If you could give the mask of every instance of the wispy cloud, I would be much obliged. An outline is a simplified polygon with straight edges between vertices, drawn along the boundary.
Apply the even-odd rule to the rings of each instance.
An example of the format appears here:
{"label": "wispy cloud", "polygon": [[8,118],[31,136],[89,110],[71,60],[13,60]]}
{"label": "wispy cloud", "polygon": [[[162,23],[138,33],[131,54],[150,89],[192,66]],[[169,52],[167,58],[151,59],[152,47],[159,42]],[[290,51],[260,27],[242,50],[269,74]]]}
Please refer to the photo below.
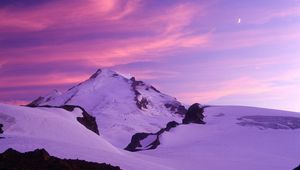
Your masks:
{"label": "wispy cloud", "polygon": [[220,98],[226,96],[237,94],[243,95],[250,94],[255,94],[265,92],[271,90],[263,83],[253,78],[247,77],[242,77],[240,78],[231,80],[227,80],[220,83],[219,82],[217,86],[215,89],[211,89],[194,93],[192,92],[179,94],[179,97],[187,99],[191,102],[202,102],[206,103]]}
{"label": "wispy cloud", "polygon": [[194,102],[213,103],[219,99],[228,97],[233,96],[238,96],[249,97],[265,95],[270,97],[269,100],[276,99],[276,100],[285,93],[288,94],[290,90],[296,92],[300,90],[299,83],[300,85],[300,80],[299,69],[291,69],[277,74],[276,76],[264,77],[239,77],[235,79],[224,80],[217,83],[207,89],[202,89],[204,90],[199,89],[203,85],[198,85],[198,89],[192,92],[184,92],[179,94],[179,98],[186,101],[190,102]]}
{"label": "wispy cloud", "polygon": [[290,7],[285,7],[278,9],[262,9],[256,12],[255,11],[251,17],[251,19],[249,16],[249,20],[245,20],[250,24],[263,24],[276,20],[280,19],[284,19],[292,17],[300,17],[300,7],[298,6],[292,6]]}
{"label": "wispy cloud", "polygon": [[[56,0],[50,1],[40,0],[32,4],[22,1],[21,6],[7,4],[0,6],[0,94],[0,100],[14,100],[9,97],[14,96],[21,100],[24,95],[42,93],[56,86],[63,89],[85,79],[98,67],[109,67],[130,73],[140,79],[144,79],[159,86],[185,101],[210,102],[234,95],[250,96],[274,93],[274,94],[296,88],[295,84],[299,84],[297,75],[293,72],[300,72],[294,68],[300,67],[298,44],[300,44],[299,24],[300,17],[298,1],[275,0],[238,2],[228,1],[195,1],[189,0],[181,1],[103,0]],[[145,67],[134,67],[130,63],[152,63],[158,63]],[[236,21],[239,17],[243,20],[239,25]]]}
{"label": "wispy cloud", "polygon": [[[3,47],[0,53],[0,59],[5,60],[8,64],[2,66],[11,69],[2,74],[1,83],[1,87],[11,87],[24,86],[22,87],[73,84],[83,80],[89,75],[78,74],[72,76],[63,72],[55,72],[49,73],[37,66],[40,65],[44,66],[52,63],[76,63],[77,67],[94,68],[111,66],[139,61],[153,61],[162,59],[168,54],[188,48],[199,48],[209,41],[209,34],[205,33],[198,33],[193,29],[188,28],[195,18],[203,15],[205,11],[201,10],[201,6],[190,3],[175,3],[168,7],[153,11],[142,18],[133,14],[136,12],[142,12],[146,7],[144,2],[137,0],[119,1],[121,0],[98,1],[94,0],[84,1],[77,0],[72,3],[68,0],[63,6],[58,0],[51,3],[42,4],[34,10],[24,9],[17,11],[12,7],[2,9],[0,19],[4,21],[1,26],[0,33],[5,37],[1,43],[9,48]],[[155,72],[147,70],[133,73],[144,79],[154,79],[154,78],[174,76],[175,72],[157,71]],[[13,39],[18,43],[23,41],[27,43],[16,48],[14,43],[10,46],[4,43]],[[38,72],[21,72],[30,68],[23,68],[22,64],[29,65],[33,68],[42,70]],[[18,76],[9,76],[15,73],[11,70],[14,65],[18,71]],[[139,32],[143,32],[143,36],[138,35]],[[114,38],[115,34],[122,35]],[[112,37],[101,37],[108,35]],[[93,33],[94,37],[88,34]],[[65,8],[66,3],[69,7]]]}
{"label": "wispy cloud", "polygon": [[[199,34],[195,33],[191,30],[185,28],[192,22],[194,17],[200,15],[195,11],[199,10],[191,4],[187,3],[172,6],[161,13],[155,13],[149,18],[142,18],[126,19],[119,21],[119,27],[125,28],[124,32],[133,25],[134,29],[141,30],[148,32],[151,35],[140,37],[134,35],[126,38],[110,39],[102,39],[100,35],[96,40],[91,37],[85,41],[71,42],[65,41],[70,37],[85,36],[85,26],[81,29],[76,28],[77,31],[73,32],[71,27],[66,34],[62,26],[62,31],[57,32],[63,36],[55,40],[57,44],[50,43],[42,45],[36,45],[24,48],[20,48],[15,51],[11,55],[18,53],[27,54],[19,59],[26,61],[29,57],[35,62],[43,62],[59,60],[85,60],[93,65],[109,66],[139,60],[153,59],[163,57],[163,53],[178,50],[181,48],[190,48],[202,46],[209,41],[209,34],[203,33]],[[90,20],[90,16],[94,16],[105,14],[105,20],[109,19],[113,16],[113,20],[120,19],[124,16],[134,11],[140,1],[128,1],[121,7],[115,4],[121,4],[116,0],[110,1],[89,1],[88,5],[83,7],[89,9],[71,9],[79,12],[62,11],[70,14],[63,15],[62,18],[69,17],[73,19],[78,17]],[[54,19],[50,17],[51,23],[61,24],[65,22],[61,17],[61,11],[58,16],[54,15]],[[109,34],[111,27],[105,28],[104,26],[104,30],[92,29],[97,34]],[[48,32],[41,32],[43,37],[48,36]],[[10,55],[10,49],[7,54],[4,50],[1,55]],[[115,23],[105,23],[110,25],[113,27]],[[41,10],[48,16],[48,11]],[[29,19],[35,14],[29,14]],[[145,25],[150,27],[145,30]],[[68,23],[71,21],[65,21]],[[19,23],[14,24],[19,25]]]}
{"label": "wispy cloud", "polygon": [[299,41],[300,39],[300,34],[297,30],[299,29],[295,27],[296,28],[288,28],[290,29],[282,28],[274,28],[270,29],[270,28],[265,29],[263,28],[252,30],[246,30],[230,32],[220,33],[215,33],[213,34],[211,40],[209,45],[208,43],[208,50],[218,50],[235,49],[251,47],[262,45],[271,44],[281,44],[293,41]]}

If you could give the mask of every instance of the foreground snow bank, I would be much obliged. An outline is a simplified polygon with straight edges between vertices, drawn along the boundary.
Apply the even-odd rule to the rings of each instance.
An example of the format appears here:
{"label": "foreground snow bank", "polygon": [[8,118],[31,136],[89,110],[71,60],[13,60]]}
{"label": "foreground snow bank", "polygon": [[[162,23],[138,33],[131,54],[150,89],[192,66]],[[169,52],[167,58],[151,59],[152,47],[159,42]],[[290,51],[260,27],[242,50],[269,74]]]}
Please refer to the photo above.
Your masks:
{"label": "foreground snow bank", "polygon": [[300,129],[294,128],[262,128],[261,124],[254,126],[241,126],[241,122],[246,118],[253,118],[258,122],[262,122],[268,124],[267,121],[271,124],[284,122],[295,128],[300,117],[300,113],[296,113],[281,111],[247,107],[221,106],[219,107],[209,107],[205,109],[204,115],[205,125],[192,124],[179,126],[165,133],[160,137],[161,141],[160,147],[153,151],[152,150],[140,152],[144,154],[156,157],[153,161],[178,169],[220,169],[227,170],[238,169],[249,170],[262,169],[266,170],[283,169],[294,169],[300,162]]}
{"label": "foreground snow bank", "polygon": [[4,132],[1,136],[0,141],[0,151],[1,153],[10,148],[16,149],[21,152],[25,152],[32,151],[38,148],[44,148],[52,155],[60,158],[73,159],[78,159],[95,162],[106,163],[121,167],[121,169],[135,170],[144,169],[148,170],[157,169],[172,169],[161,165],[147,161],[146,156],[135,154],[135,155],[119,149],[115,147],[105,140],[101,135],[99,136],[95,133],[89,130],[77,121],[76,118],[81,115],[81,109],[76,109],[71,112],[58,108],[33,108],[0,104],[0,124],[4,124],[3,128]]}

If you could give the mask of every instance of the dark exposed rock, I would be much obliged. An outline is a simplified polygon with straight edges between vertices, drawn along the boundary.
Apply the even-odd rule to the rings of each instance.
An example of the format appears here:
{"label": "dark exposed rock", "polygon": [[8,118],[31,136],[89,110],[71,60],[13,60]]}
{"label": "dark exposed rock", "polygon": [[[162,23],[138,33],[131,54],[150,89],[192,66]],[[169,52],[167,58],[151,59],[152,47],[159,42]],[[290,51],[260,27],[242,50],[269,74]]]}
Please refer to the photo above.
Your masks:
{"label": "dark exposed rock", "polygon": [[115,73],[111,76],[114,77],[118,77],[120,75]]}
{"label": "dark exposed rock", "polygon": [[[144,97],[140,97],[141,95],[141,93],[137,90],[137,86],[143,86],[147,85],[142,81],[139,81],[134,78],[136,77],[133,77],[130,79],[131,83],[132,90],[133,90],[135,95],[134,99],[136,102],[136,104],[139,109],[145,109],[149,108],[146,106],[151,102]],[[186,111],[185,107],[183,106],[178,102],[177,103],[173,102],[175,103],[169,103],[165,104],[165,107],[170,109],[172,111],[176,113],[176,114],[180,114],[184,115]],[[149,91],[151,89],[156,92],[158,93],[162,93],[154,87],[152,86],[148,86],[144,89]],[[162,97],[162,94],[161,95]],[[140,98],[140,101],[139,99]]]}
{"label": "dark exposed rock", "polygon": [[76,96],[76,93],[75,93],[71,95],[72,96],[68,98],[64,103],[64,105],[67,105],[68,102],[72,100],[71,99],[75,96]]}
{"label": "dark exposed rock", "polygon": [[85,169],[94,170],[120,170],[120,167],[116,166],[113,166],[109,164],[101,163],[89,162],[82,160],[61,159],[49,155],[47,151],[43,149],[37,149],[33,151],[29,152],[21,153],[10,148],[0,155],[0,169],[3,170],[42,170],[40,169],[47,170],[87,170]]}
{"label": "dark exposed rock", "polygon": [[91,116],[90,115],[85,113],[84,111],[83,113],[83,117],[77,117],[77,120],[82,124],[88,129],[94,132],[99,135],[99,132],[98,127],[96,122],[95,117]]}
{"label": "dark exposed rock", "polygon": [[[3,128],[3,124],[0,124],[0,134],[2,134],[4,132],[2,128]],[[0,136],[0,139],[4,138]]]}
{"label": "dark exposed rock", "polygon": [[172,111],[176,113],[176,114],[185,115],[185,114],[187,111],[185,107],[178,102],[179,103],[166,103],[165,106],[167,108],[171,110],[169,111]]}
{"label": "dark exposed rock", "polygon": [[[88,129],[94,132],[99,135],[99,132],[97,124],[95,117],[91,116],[90,114],[86,112],[86,110],[79,106],[69,105],[66,105],[62,106],[62,108],[69,111],[73,111],[75,108],[79,108],[83,111],[82,112],[83,117],[77,117],[77,121],[81,123],[83,125]],[[73,110],[70,110],[71,109]]]}
{"label": "dark exposed rock", "polygon": [[129,79],[132,81],[133,86],[141,86],[146,84],[142,81],[139,81],[134,78],[136,77],[133,77]]}
{"label": "dark exposed rock", "polygon": [[29,107],[39,107],[56,108],[61,108],[71,112],[76,108],[78,108],[82,110],[82,116],[84,117],[77,117],[77,121],[87,128],[88,129],[99,135],[99,132],[97,123],[95,117],[91,116],[85,109],[80,106],[72,105],[54,106],[47,105],[39,106],[32,106],[26,105]]}
{"label": "dark exposed rock", "polygon": [[201,106],[197,103],[196,103],[189,107],[189,108],[185,115],[185,116],[182,122],[184,124],[194,123],[201,124],[205,124],[204,120],[203,122],[204,114],[203,116],[204,111],[204,107],[199,107]]}
{"label": "dark exposed rock", "polygon": [[134,99],[138,108],[141,109],[147,109],[147,104],[148,106],[149,102],[146,98],[143,97],[140,101],[138,99],[141,94],[137,89],[137,86],[141,86],[146,84],[145,83],[141,81],[137,81],[133,76],[130,80],[131,80],[131,84],[132,90],[133,90],[135,95]]}
{"label": "dark exposed rock", "polygon": [[187,110],[183,105],[179,105],[181,106],[178,106],[177,111],[176,113],[181,115],[185,115],[187,111]]}
{"label": "dark exposed rock", "polygon": [[[150,148],[149,146],[148,150],[152,150],[157,148],[160,144],[159,136],[157,133],[156,136],[155,140],[151,143],[149,144]],[[162,131],[161,135],[163,133]]]}
{"label": "dark exposed rock", "polygon": [[100,73],[101,75],[102,70],[100,69],[99,69],[88,79],[95,79]]}
{"label": "dark exposed rock", "polygon": [[[161,129],[160,131],[154,134],[152,133],[137,133],[132,137],[131,141],[125,149],[126,150],[133,152],[145,150],[148,150],[155,149],[160,145],[159,136],[161,134],[165,131]],[[155,138],[150,144],[146,146],[142,146],[140,142],[151,135],[157,136]]]}
{"label": "dark exposed rock", "polygon": [[80,86],[82,83],[80,83],[68,89],[67,91],[69,91],[75,88],[76,87]]}
{"label": "dark exposed rock", "polygon": [[162,93],[154,87],[152,86],[150,86],[150,88],[158,93]]}
{"label": "dark exposed rock", "polygon": [[44,99],[44,97],[40,97],[42,96],[39,97],[30,103],[26,105],[29,107],[35,107],[39,105]]}
{"label": "dark exposed rock", "polygon": [[168,103],[164,105],[166,106],[165,107],[170,109],[171,111],[175,111],[177,108],[175,105]]}
{"label": "dark exposed rock", "polygon": [[[156,149],[160,144],[160,135],[161,135],[167,131],[167,133],[171,129],[181,125],[181,124],[175,121],[172,121],[167,123],[166,127],[159,130],[158,132],[154,133],[137,133],[133,135],[131,141],[125,149],[126,150],[134,152],[139,151],[152,149]],[[200,107],[201,106],[197,103],[196,103],[191,106],[190,107],[186,113],[182,124],[196,123],[199,124],[206,124],[203,120],[204,116],[203,113],[205,108],[210,106],[206,106]],[[147,139],[149,140],[153,140],[151,143],[145,146],[142,146],[141,141],[152,136],[152,138]],[[167,107],[171,107],[174,105],[164,105]],[[153,136],[155,136],[154,140]]]}
{"label": "dark exposed rock", "polygon": [[[160,135],[164,133],[166,131],[168,131],[173,128],[179,125],[180,124],[175,121],[172,121],[167,124],[166,128],[163,128],[158,131],[159,132],[153,133],[137,133],[133,135],[131,141],[125,149],[126,150],[133,152],[139,151],[146,150],[156,149],[160,144],[160,140],[159,139]],[[150,144],[146,146],[142,146],[140,142],[151,135],[153,136],[154,134],[155,138]]]}
{"label": "dark exposed rock", "polygon": [[126,150],[134,152],[136,151],[140,151],[141,150],[136,148],[141,147],[142,147],[141,143],[139,142],[144,139],[151,134],[149,133],[137,133],[133,135],[131,139],[131,141],[125,149]]}
{"label": "dark exposed rock", "polygon": [[4,132],[2,128],[3,128],[3,124],[0,124],[0,134],[2,134]]}
{"label": "dark exposed rock", "polygon": [[143,108],[147,109],[147,106],[149,103],[147,99],[143,97],[140,102],[139,100],[137,103],[137,104],[139,108]]}
{"label": "dark exposed rock", "polygon": [[300,164],[299,166],[293,169],[294,170],[300,170]]}
{"label": "dark exposed rock", "polygon": [[169,130],[176,127],[180,124],[175,121],[172,121],[168,123],[165,129],[167,131],[171,131]]}

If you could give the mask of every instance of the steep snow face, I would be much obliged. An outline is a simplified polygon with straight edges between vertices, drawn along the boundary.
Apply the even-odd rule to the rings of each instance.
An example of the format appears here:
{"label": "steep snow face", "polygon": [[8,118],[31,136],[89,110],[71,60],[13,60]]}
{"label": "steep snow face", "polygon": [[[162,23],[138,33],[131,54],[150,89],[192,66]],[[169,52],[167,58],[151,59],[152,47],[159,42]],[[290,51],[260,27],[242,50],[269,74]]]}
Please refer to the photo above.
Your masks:
{"label": "steep snow face", "polygon": [[248,107],[221,106],[217,107],[211,107],[205,108],[205,125],[191,124],[178,126],[172,129],[168,132],[163,133],[160,137],[161,145],[155,150],[138,152],[155,157],[152,161],[177,169],[221,169],[225,170],[240,169],[246,170],[261,169],[267,170],[280,169],[292,169],[299,165],[300,151],[300,113],[287,112],[283,111],[255,108]]}
{"label": "steep snow face", "polygon": [[13,106],[2,104],[0,104],[0,124],[3,124],[4,133],[0,135],[0,154],[9,148],[12,148],[22,152],[32,151],[38,148],[44,148],[52,155],[60,158],[75,159],[79,159],[96,162],[103,163],[103,162],[118,166],[125,170],[138,170],[143,169],[150,170],[154,169],[163,170],[170,170],[170,168],[151,162],[147,161],[146,156],[130,153],[119,149],[113,146],[102,137],[87,129],[76,120],[76,117],[82,116],[82,111],[77,108],[71,112],[58,108],[32,108],[20,106]]}
{"label": "steep snow face", "polygon": [[42,103],[43,103],[47,102],[56,97],[61,95],[62,94],[61,92],[57,90],[53,90],[52,92],[48,94],[43,97],[42,96],[37,98],[37,99],[32,102],[29,104],[27,105],[30,106],[37,106],[41,104]]}
{"label": "steep snow face", "polygon": [[124,148],[130,141],[132,135],[138,132],[155,132],[166,125],[166,123],[172,120],[180,120],[185,110],[183,106],[174,98],[160,92],[152,86],[144,83],[144,82],[135,80],[135,78],[128,79],[108,69],[99,70],[95,73],[87,80],[73,87],[61,95],[53,95],[49,98],[30,104],[39,106],[46,105],[56,106],[69,105],[78,105],[82,107],[91,114],[96,117],[100,133],[109,141],[116,146]]}
{"label": "steep snow face", "polygon": [[115,148],[101,137],[99,137],[95,134],[87,129],[76,120],[76,117],[82,117],[81,109],[76,109],[72,112],[66,111],[62,109],[56,108],[32,108],[17,106],[12,106],[0,104],[0,123],[3,124],[4,137],[21,137],[37,139],[41,139],[49,141],[54,141],[64,143],[74,144],[83,146],[96,147],[100,145],[103,146],[103,150],[117,151]]}

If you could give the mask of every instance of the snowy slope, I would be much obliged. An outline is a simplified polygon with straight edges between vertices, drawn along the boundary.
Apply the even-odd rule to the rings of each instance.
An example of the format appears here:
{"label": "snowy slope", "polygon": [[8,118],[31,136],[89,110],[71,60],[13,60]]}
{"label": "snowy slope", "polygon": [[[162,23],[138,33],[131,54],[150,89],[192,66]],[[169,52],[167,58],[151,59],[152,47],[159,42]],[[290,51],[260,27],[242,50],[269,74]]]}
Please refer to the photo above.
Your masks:
{"label": "snowy slope", "polygon": [[184,112],[184,107],[174,98],[160,92],[152,86],[136,80],[134,78],[128,79],[109,69],[100,69],[95,73],[89,79],[70,89],[64,93],[55,92],[44,97],[40,97],[29,105],[37,106],[48,105],[54,106],[71,105],[78,105],[84,108],[87,112],[96,117],[96,119],[100,133],[110,142],[116,146],[124,148],[129,143],[131,136],[137,132],[153,132],[158,130],[164,126],[168,122],[172,120],[180,120],[182,116],[178,113]]}
{"label": "snowy slope", "polygon": [[62,109],[56,108],[32,108],[17,106],[12,106],[0,104],[0,122],[3,126],[4,134],[9,136],[13,136],[34,138],[46,140],[51,141],[74,144],[83,146],[96,147],[99,145],[103,146],[103,150],[115,151],[118,152],[115,148],[101,137],[95,134],[87,129],[76,120],[76,117],[81,117],[81,110],[77,109],[76,108],[73,112],[69,112]]}
{"label": "snowy slope", "polygon": [[[123,169],[134,170],[145,169],[166,170],[170,169],[183,170],[214,169],[231,170],[239,169],[248,170],[254,170],[258,169],[271,170],[292,169],[299,165],[300,161],[300,114],[296,113],[258,108],[230,106],[209,107],[204,110],[206,124],[194,124],[180,125],[172,129],[168,132],[164,132],[160,137],[161,144],[154,150],[135,152],[129,152],[119,149],[112,145],[103,138],[100,131],[100,136],[86,128],[77,121],[76,117],[81,116],[81,110],[76,109],[72,112],[57,108],[32,108],[0,104],[0,124],[4,125],[3,129],[5,133],[0,135],[0,149],[0,153],[10,147],[21,151],[31,151],[37,148],[45,148],[51,155],[62,158],[77,159],[81,159],[89,161],[103,162],[119,166]],[[146,140],[141,142],[150,143]]]}
{"label": "snowy slope", "polygon": [[[79,159],[90,161],[110,163],[126,170],[138,170],[142,169],[149,170],[199,170],[204,169],[221,170],[255,170],[259,169],[268,170],[279,170],[292,169],[300,165],[300,113],[241,106],[215,106],[203,107],[205,116],[204,120],[205,124],[181,124],[185,110],[181,104],[174,98],[160,92],[152,86],[133,78],[128,79],[108,69],[99,70],[85,81],[63,93],[55,91],[32,102],[28,107],[0,104],[0,123],[3,127],[4,133],[0,135],[0,153],[11,147],[20,151],[31,151],[37,148],[45,148],[51,155],[62,158]],[[70,111],[59,108],[36,107],[37,106],[52,106],[77,105],[84,108],[87,112],[95,117],[100,132],[100,136],[90,130],[80,123],[77,118],[83,116],[84,112],[80,108]],[[152,134],[140,141],[141,145],[139,149],[148,149],[153,140],[159,139],[159,145],[153,150],[130,152],[123,150],[130,142],[132,135],[143,132]],[[173,128],[161,131],[169,127]]]}
{"label": "snowy slope", "polygon": [[182,170],[186,169],[191,170],[205,169],[220,170],[254,170],[258,169],[269,170],[281,170],[292,169],[300,164],[300,113],[296,113],[258,108],[230,106],[221,106],[219,107],[210,107],[206,108],[204,113],[206,116],[205,120],[206,124],[204,125],[195,124],[181,125],[166,132],[160,137],[161,145],[155,150],[144,151],[139,153],[154,156],[151,161],[163,164],[167,166]]}
{"label": "snowy slope", "polygon": [[31,108],[19,106],[13,106],[2,104],[0,104],[0,124],[3,124],[4,133],[0,135],[0,143],[0,153],[4,152],[7,148],[13,148],[22,152],[34,150],[38,148],[45,148],[51,155],[62,158],[87,160],[101,163],[104,162],[119,166],[125,170],[136,170],[143,169],[152,170],[153,168],[158,169],[171,169],[162,165],[161,165],[147,161],[147,159],[141,159],[147,156],[130,153],[119,149],[113,146],[102,137],[87,129],[84,126],[77,122],[76,117],[81,116],[81,112],[78,108],[71,112],[56,108]]}

